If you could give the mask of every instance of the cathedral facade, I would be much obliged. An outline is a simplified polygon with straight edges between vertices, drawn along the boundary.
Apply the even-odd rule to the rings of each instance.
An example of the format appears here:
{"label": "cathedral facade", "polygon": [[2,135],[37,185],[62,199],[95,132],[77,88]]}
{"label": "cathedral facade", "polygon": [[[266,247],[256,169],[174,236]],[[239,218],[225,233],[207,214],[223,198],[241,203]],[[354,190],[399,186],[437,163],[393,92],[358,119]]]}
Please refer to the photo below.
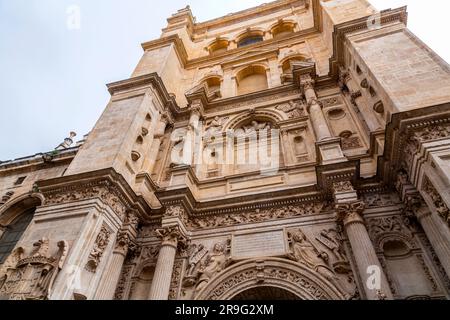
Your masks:
{"label": "cathedral facade", "polygon": [[445,299],[450,297],[450,66],[407,29],[407,8],[377,11],[365,0],[280,0],[205,22],[197,22],[188,6],[171,16],[159,39],[143,43],[143,56],[129,79],[109,84],[110,101],[92,131],[76,144],[74,132],[54,151],[0,163],[0,298],[16,300],[228,300],[267,299],[342,300]]}

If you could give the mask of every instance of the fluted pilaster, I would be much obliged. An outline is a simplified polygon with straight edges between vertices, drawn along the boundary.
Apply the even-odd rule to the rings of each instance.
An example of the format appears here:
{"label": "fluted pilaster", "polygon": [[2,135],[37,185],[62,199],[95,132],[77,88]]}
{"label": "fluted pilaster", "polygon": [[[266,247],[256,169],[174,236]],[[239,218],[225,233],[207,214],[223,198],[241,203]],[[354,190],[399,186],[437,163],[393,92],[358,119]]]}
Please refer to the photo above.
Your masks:
{"label": "fluted pilaster", "polygon": [[[343,222],[354,256],[361,279],[363,284],[367,299],[372,300],[389,299],[393,298],[390,288],[376,253],[361,215],[366,205],[362,202],[355,202],[348,204],[338,204],[337,209],[340,220]],[[380,271],[381,281],[381,286],[378,288],[374,288],[370,285],[373,269],[376,268]]]}
{"label": "fluted pilaster", "polygon": [[177,250],[179,243],[184,242],[184,238],[181,233],[178,227],[170,227],[157,230],[158,235],[162,240],[161,247],[150,291],[149,300],[168,300],[175,259]]}
{"label": "fluted pilaster", "polygon": [[426,234],[428,239],[440,261],[448,276],[450,277],[450,243],[449,234],[446,230],[442,230],[442,223],[441,223],[435,219],[432,213],[427,206],[423,205],[415,210],[416,216]]}
{"label": "fluted pilaster", "polygon": [[302,77],[301,84],[308,106],[308,110],[313,127],[317,137],[317,141],[322,141],[328,138],[332,138],[331,132],[329,128],[322,110],[322,107],[317,98],[316,93],[314,89],[314,82],[309,76],[305,76],[307,77]]}
{"label": "fluted pilaster", "polygon": [[129,214],[126,223],[122,229],[117,235],[115,247],[110,261],[103,275],[98,289],[95,296],[95,300],[113,300],[114,296],[121,274],[123,266],[129,250],[135,247],[135,239],[139,220],[135,214]]}

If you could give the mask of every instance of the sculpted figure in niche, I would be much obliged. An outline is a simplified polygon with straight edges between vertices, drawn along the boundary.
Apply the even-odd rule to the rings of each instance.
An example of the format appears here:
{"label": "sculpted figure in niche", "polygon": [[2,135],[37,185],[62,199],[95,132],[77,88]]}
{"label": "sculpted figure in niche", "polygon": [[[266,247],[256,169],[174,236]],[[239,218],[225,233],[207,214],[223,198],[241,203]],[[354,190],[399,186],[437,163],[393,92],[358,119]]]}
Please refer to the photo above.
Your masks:
{"label": "sculpted figure in niche", "polygon": [[203,264],[200,268],[199,273],[199,279],[194,293],[198,293],[205,288],[212,278],[213,278],[226,268],[229,262],[226,253],[226,247],[222,244],[215,244],[214,248],[212,253],[207,256]]}
{"label": "sculpted figure in niche", "polygon": [[347,289],[342,286],[340,280],[328,265],[329,257],[326,252],[320,252],[312,243],[300,229],[290,234],[289,235],[291,242],[291,253],[289,257],[293,260],[302,264],[315,271],[326,279],[331,282],[344,294],[347,299],[351,299],[352,295],[348,293]]}
{"label": "sculpted figure in niche", "polygon": [[257,121],[253,120],[250,124],[243,127],[244,129],[245,134],[250,134],[248,133],[256,132],[260,130],[270,129],[271,126],[270,123],[266,122],[261,123]]}

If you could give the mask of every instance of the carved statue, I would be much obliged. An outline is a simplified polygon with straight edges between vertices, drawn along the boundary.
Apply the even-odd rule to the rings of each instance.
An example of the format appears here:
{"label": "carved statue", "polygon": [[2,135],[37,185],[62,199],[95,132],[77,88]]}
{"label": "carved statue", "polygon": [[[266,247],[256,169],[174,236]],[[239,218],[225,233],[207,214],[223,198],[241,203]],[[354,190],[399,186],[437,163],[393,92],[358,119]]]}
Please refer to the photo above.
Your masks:
{"label": "carved statue", "polygon": [[70,132],[69,137],[65,138],[63,142],[56,147],[55,150],[64,150],[70,148],[70,147],[73,143],[73,138],[76,137],[77,134],[74,132]]}
{"label": "carved statue", "polygon": [[228,259],[226,255],[226,247],[222,244],[215,244],[214,248],[212,253],[207,256],[203,264],[200,268],[199,273],[200,276],[196,287],[195,292],[198,293],[204,288],[205,288],[211,279],[218,274],[227,267],[228,263]]}
{"label": "carved statue", "polygon": [[315,271],[326,279],[331,282],[345,295],[348,300],[353,296],[348,293],[347,289],[341,285],[340,280],[328,265],[329,257],[326,252],[320,252],[312,243],[301,230],[298,230],[289,234],[291,242],[291,249],[292,251],[289,258],[302,264]]}

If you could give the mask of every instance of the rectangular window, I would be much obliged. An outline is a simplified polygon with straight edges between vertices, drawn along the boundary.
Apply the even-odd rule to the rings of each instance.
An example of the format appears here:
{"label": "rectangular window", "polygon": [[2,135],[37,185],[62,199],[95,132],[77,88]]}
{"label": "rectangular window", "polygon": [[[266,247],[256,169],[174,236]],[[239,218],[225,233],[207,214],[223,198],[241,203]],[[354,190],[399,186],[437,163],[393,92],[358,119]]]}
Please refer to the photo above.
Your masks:
{"label": "rectangular window", "polygon": [[26,176],[24,177],[19,177],[14,184],[15,186],[19,186],[22,185],[26,178]]}

